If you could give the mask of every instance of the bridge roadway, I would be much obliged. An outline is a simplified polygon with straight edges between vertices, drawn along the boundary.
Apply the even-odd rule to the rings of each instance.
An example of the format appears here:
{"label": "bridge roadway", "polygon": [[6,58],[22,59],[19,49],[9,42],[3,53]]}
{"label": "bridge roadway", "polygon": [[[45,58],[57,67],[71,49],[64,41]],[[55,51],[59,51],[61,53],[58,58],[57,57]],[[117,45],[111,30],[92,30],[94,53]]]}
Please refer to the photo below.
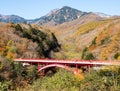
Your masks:
{"label": "bridge roadway", "polygon": [[[18,58],[20,59],[14,59],[15,62],[21,62],[26,65],[26,64],[29,65],[37,65],[38,67],[38,72],[39,72],[48,68],[53,67],[58,67],[63,68],[72,72],[75,74],[78,74],[79,73],[78,68],[79,67],[83,66],[87,66],[89,74],[90,72],[90,67],[93,66],[99,66],[104,65],[108,66],[112,65],[116,65],[120,66],[120,61],[103,61],[89,60],[62,60],[48,59],[24,59]],[[72,67],[76,67],[76,69],[72,69]]]}
{"label": "bridge roadway", "polygon": [[69,65],[67,66],[72,65],[84,66],[91,65],[92,66],[93,65],[97,66],[102,65],[119,65],[120,67],[120,61],[113,61],[115,60],[111,61],[106,61],[108,60],[104,61],[90,60],[63,60],[49,59],[24,59],[18,58],[20,59],[14,59],[14,61],[25,63],[36,64],[47,64],[45,65],[50,64],[56,64]]}

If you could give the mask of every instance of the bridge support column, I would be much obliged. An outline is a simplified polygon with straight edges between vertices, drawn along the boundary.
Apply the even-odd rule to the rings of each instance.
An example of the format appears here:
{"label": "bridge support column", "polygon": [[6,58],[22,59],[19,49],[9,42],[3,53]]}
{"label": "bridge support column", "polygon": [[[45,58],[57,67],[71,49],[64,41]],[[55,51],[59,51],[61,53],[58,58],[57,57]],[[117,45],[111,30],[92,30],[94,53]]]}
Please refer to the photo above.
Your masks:
{"label": "bridge support column", "polygon": [[[46,74],[45,73],[43,69],[41,73],[40,72],[40,77],[42,77]],[[37,68],[38,72],[39,72],[39,71],[42,67],[42,66],[39,62],[38,65],[38,70]]]}
{"label": "bridge support column", "polygon": [[79,69],[78,71],[78,65],[76,63],[76,71],[78,74]]}
{"label": "bridge support column", "polygon": [[76,63],[76,67],[74,71],[74,74],[79,74],[79,72],[78,65]]}
{"label": "bridge support column", "polygon": [[41,67],[40,63],[38,63],[38,72]]}
{"label": "bridge support column", "polygon": [[87,66],[89,74],[91,73],[90,69],[90,65]]}

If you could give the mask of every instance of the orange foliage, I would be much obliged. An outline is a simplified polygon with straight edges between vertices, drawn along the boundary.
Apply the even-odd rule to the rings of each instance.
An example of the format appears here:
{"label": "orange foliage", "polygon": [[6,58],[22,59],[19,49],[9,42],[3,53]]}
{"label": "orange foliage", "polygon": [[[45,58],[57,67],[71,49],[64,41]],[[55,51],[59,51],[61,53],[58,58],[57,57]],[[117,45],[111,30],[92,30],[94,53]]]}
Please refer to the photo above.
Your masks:
{"label": "orange foliage", "polygon": [[[118,51],[119,51],[120,47],[120,42],[119,44],[120,38],[120,30],[119,32],[120,27],[120,23],[115,24],[117,25],[114,24],[109,28],[105,31],[102,32],[104,33],[100,34],[102,35],[98,37],[100,38],[101,36],[103,38],[109,34],[113,37],[109,38],[111,39],[109,43],[108,43],[106,47],[102,48],[100,55],[100,57],[102,60],[109,59],[113,59],[111,55],[112,55]],[[97,41],[98,43],[98,38]]]}
{"label": "orange foliage", "polygon": [[90,52],[91,51],[95,49],[96,47],[96,45],[93,45],[89,47]]}

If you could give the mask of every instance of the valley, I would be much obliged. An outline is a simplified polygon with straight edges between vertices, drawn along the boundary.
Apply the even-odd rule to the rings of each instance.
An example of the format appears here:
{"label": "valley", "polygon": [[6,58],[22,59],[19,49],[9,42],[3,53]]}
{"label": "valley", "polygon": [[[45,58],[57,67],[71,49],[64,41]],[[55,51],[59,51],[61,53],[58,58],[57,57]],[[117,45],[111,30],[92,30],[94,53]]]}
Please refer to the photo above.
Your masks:
{"label": "valley", "polygon": [[[23,59],[39,59],[68,60],[89,60],[87,61],[97,60],[105,62],[108,61],[115,61],[120,62],[120,16],[115,16],[103,14],[104,13],[85,12],[72,8],[68,6],[61,7],[63,8],[53,10],[44,16],[39,18],[33,19],[28,20],[18,16],[14,15],[0,15],[0,90],[3,91],[61,91],[119,91],[120,87],[120,66],[104,66],[100,67],[100,70],[96,70],[92,67],[90,68],[91,72],[89,75],[87,67],[79,67],[79,74],[75,75],[70,72],[63,69],[57,68],[50,68],[44,72],[47,74],[43,76],[41,72],[37,72],[37,65],[31,65],[27,67],[24,67],[21,62],[15,63],[14,59],[18,58]],[[42,68],[45,65],[41,65]]]}

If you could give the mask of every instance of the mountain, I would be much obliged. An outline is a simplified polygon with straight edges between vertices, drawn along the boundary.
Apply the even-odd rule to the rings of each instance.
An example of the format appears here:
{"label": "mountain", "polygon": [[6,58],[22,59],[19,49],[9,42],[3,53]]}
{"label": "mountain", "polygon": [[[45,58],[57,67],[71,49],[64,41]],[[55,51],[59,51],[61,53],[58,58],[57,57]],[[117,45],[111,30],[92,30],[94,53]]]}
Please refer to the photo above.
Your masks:
{"label": "mountain", "polygon": [[65,22],[70,22],[74,20],[79,19],[84,16],[87,17],[88,15],[88,18],[90,14],[94,15],[94,17],[105,18],[107,18],[111,16],[103,13],[100,13],[96,12],[98,13],[90,12],[85,12],[72,8],[68,6],[65,6],[63,7],[59,9],[55,9],[51,11],[47,14],[39,18],[33,19],[28,20],[16,15],[0,15],[0,22],[6,22],[21,23],[26,22],[31,24],[35,23],[34,24],[40,25],[53,26],[55,26],[61,24]]}
{"label": "mountain", "polygon": [[99,16],[108,18],[112,16],[111,15],[103,14],[105,13],[95,12],[96,15],[100,15]]}
{"label": "mountain", "polygon": [[72,21],[76,19],[78,19],[83,16],[87,14],[88,14],[90,13],[80,11],[76,9],[70,8],[72,7],[65,6],[60,9],[56,9],[51,11],[51,12],[44,16],[38,19],[37,19],[36,23],[39,25],[44,25],[45,24],[52,25],[56,25],[61,24],[65,22],[69,22]]}
{"label": "mountain", "polygon": [[27,21],[23,18],[19,16],[15,15],[0,15],[0,22],[7,22],[20,23],[26,22]]}
{"label": "mountain", "polygon": [[[90,14],[88,18],[88,15],[76,20],[69,22],[64,23],[56,26],[51,27],[50,30],[56,34],[58,40],[62,47],[61,54],[63,58],[72,59],[84,59],[88,60],[92,58],[89,57],[95,58],[95,60],[119,60],[120,58],[120,35],[119,37],[120,31],[120,17],[114,17],[99,19],[98,17],[94,17],[94,14]],[[55,54],[59,56],[61,55],[59,54]],[[85,54],[83,53],[85,50]]]}

